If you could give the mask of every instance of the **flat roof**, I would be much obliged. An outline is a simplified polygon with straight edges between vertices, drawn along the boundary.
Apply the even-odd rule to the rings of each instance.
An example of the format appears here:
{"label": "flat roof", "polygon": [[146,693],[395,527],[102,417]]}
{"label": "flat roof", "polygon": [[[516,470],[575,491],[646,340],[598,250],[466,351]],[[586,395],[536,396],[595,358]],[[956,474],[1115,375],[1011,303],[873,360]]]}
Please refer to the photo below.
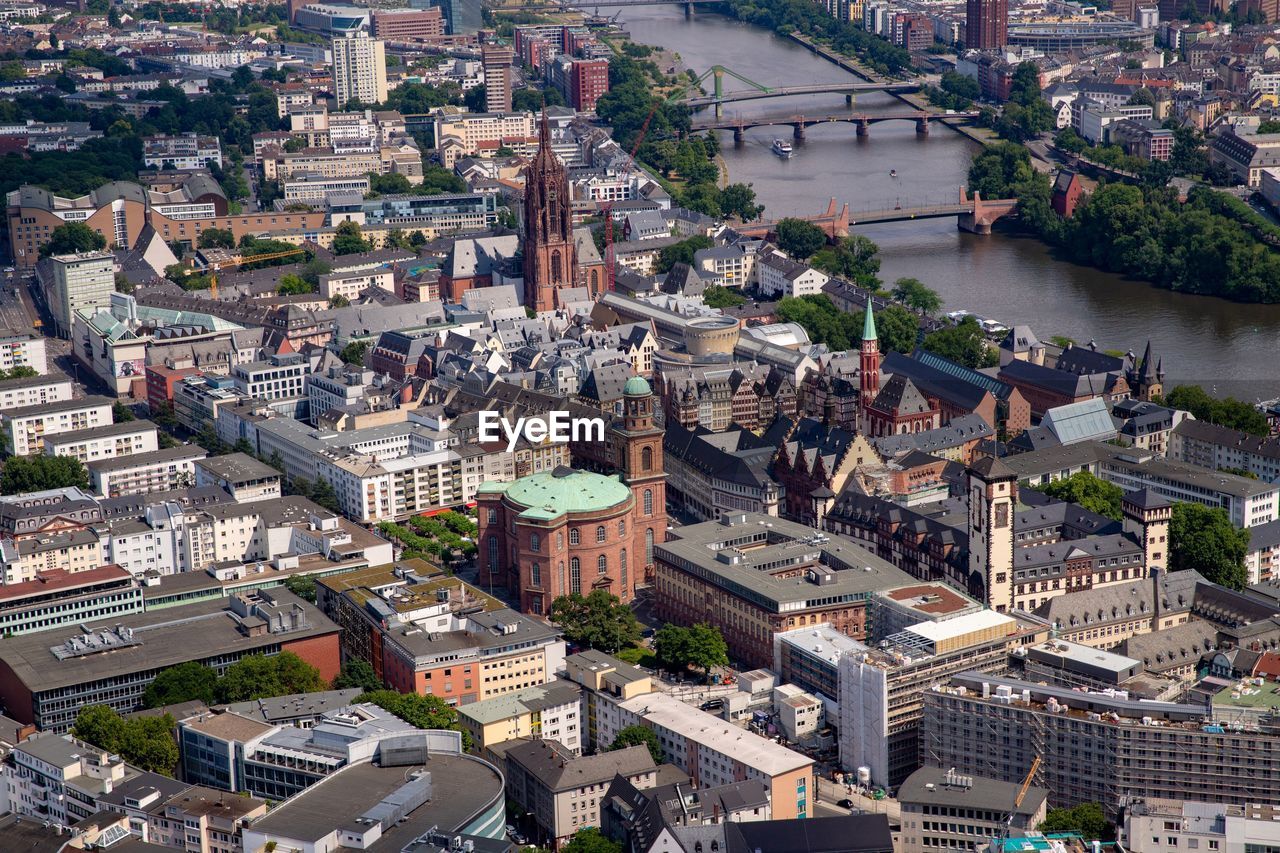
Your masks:
{"label": "flat roof", "polygon": [[880,595],[903,606],[927,615],[942,615],[981,606],[978,602],[957,592],[942,582],[921,583],[880,592]]}
{"label": "flat roof", "polygon": [[554,681],[544,685],[536,685],[482,701],[458,706],[458,713],[483,725],[500,721],[520,714],[579,702],[582,691],[579,685],[564,681]]}
{"label": "flat roof", "polygon": [[54,414],[69,411],[77,411],[97,407],[110,407],[115,402],[110,398],[103,396],[89,396],[80,399],[66,400],[13,408],[0,413],[0,417],[11,420],[39,414]]}
{"label": "flat roof", "polygon": [[290,799],[251,825],[251,829],[289,839],[313,843],[330,834],[336,827],[352,823],[405,784],[413,770],[425,770],[431,774],[431,795],[428,802],[410,812],[407,820],[385,830],[380,840],[365,850],[371,853],[398,852],[434,824],[439,830],[452,833],[465,827],[495,799],[503,796],[503,777],[492,765],[474,757],[436,752],[431,754],[425,765],[380,767],[370,763],[360,763],[343,768]]}
{"label": "flat roof", "polygon": [[107,472],[137,468],[187,459],[204,459],[207,451],[198,445],[182,445],[145,453],[89,461],[85,466],[91,471]]}
{"label": "flat roof", "polygon": [[84,632],[71,627],[6,638],[0,646],[0,663],[11,669],[24,686],[37,693],[128,673],[149,672],[192,660],[202,660],[226,654],[251,653],[263,647],[336,633],[340,629],[316,607],[280,587],[271,589],[269,594],[280,606],[300,605],[308,626],[291,632],[248,637],[241,634],[229,608],[229,601],[223,598],[135,614],[122,614],[81,624],[94,632],[114,629],[117,624],[132,629],[137,644],[58,660],[51,649]]}
{"label": "flat roof", "polygon": [[722,753],[747,766],[756,768],[768,777],[812,766],[815,762],[808,757],[725,721],[664,693],[650,693],[637,696],[620,703],[620,707],[657,726],[663,727],[699,744]]}
{"label": "flat roof", "polygon": [[282,477],[278,470],[245,453],[236,452],[219,456],[209,457],[199,461],[198,467],[217,477],[232,483]]}
{"label": "flat roof", "polygon": [[136,420],[110,424],[86,429],[81,429],[66,433],[58,433],[44,437],[45,446],[57,446],[80,443],[96,439],[139,433],[148,431],[153,432],[157,431],[156,425],[148,420],[138,419]]}
{"label": "flat roof", "polygon": [[1016,626],[1016,620],[1007,615],[986,609],[941,621],[926,621],[904,629],[936,643],[977,631],[1007,626]]}
{"label": "flat roof", "polygon": [[[982,809],[1005,815],[1013,808],[1021,785],[980,776],[964,776],[936,767],[922,767],[911,774],[899,787],[897,797],[900,802]],[[1034,815],[1045,802],[1050,792],[1045,788],[1030,786],[1016,813],[1024,815]],[[962,784],[954,784],[957,780]]]}

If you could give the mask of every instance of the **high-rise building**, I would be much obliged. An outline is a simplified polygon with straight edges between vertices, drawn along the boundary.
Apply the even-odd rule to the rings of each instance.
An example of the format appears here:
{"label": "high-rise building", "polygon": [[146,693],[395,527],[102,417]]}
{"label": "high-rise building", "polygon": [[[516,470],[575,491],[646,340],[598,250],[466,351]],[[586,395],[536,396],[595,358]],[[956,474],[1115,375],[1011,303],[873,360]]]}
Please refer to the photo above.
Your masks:
{"label": "high-rise building", "polygon": [[339,109],[354,99],[363,104],[380,104],[386,101],[388,92],[386,74],[385,46],[383,41],[371,38],[366,33],[352,33],[332,40],[334,93]]}
{"label": "high-rise building", "polygon": [[482,46],[482,62],[485,80],[486,102],[486,110],[491,113],[504,113],[512,111],[512,66],[514,59],[514,51],[509,47],[487,44]]}
{"label": "high-rise building", "polygon": [[92,313],[109,307],[111,295],[114,291],[115,261],[110,251],[56,255],[46,258],[38,265],[37,274],[60,337],[69,338],[73,318],[77,310],[84,309]]}
{"label": "high-rise building", "polygon": [[452,35],[471,33],[475,32],[482,26],[481,4],[473,0],[410,0],[410,8],[424,8],[428,6],[437,6],[441,8],[444,16],[448,33]]}
{"label": "high-rise building", "polygon": [[965,47],[983,50],[993,50],[1003,48],[1008,42],[1007,36],[1008,18],[1008,0],[966,0],[966,20]]}
{"label": "high-rise building", "polygon": [[556,293],[559,288],[576,286],[578,279],[576,246],[573,233],[570,191],[566,169],[552,149],[549,124],[544,113],[541,120],[538,152],[526,171],[524,216],[525,240],[523,249],[524,267],[525,306],[539,312],[551,310],[557,307]]}

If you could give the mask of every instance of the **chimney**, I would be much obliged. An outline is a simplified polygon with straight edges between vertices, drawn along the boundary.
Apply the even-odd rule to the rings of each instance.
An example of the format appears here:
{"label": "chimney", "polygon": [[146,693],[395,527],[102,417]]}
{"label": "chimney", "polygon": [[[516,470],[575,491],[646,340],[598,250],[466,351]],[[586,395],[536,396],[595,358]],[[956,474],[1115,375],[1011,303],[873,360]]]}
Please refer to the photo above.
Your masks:
{"label": "chimney", "polygon": [[403,405],[411,402],[413,398],[413,388],[411,383],[407,383],[401,388],[400,401]]}

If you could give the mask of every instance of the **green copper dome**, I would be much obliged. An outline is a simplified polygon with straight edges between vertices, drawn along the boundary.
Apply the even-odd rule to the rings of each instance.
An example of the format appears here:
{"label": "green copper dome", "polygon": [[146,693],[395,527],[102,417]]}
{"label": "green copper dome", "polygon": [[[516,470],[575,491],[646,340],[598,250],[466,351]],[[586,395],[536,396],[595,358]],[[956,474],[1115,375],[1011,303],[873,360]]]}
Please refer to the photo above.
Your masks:
{"label": "green copper dome", "polygon": [[606,510],[627,502],[632,496],[631,490],[615,477],[571,469],[561,466],[549,472],[538,473],[520,478],[508,485],[505,490],[506,496],[515,503],[528,508],[519,515],[526,518],[554,518],[566,513],[582,513]]}
{"label": "green copper dome", "polygon": [[624,391],[624,395],[629,396],[642,396],[647,397],[652,395],[652,391],[648,382],[642,376],[633,376],[625,382]]}

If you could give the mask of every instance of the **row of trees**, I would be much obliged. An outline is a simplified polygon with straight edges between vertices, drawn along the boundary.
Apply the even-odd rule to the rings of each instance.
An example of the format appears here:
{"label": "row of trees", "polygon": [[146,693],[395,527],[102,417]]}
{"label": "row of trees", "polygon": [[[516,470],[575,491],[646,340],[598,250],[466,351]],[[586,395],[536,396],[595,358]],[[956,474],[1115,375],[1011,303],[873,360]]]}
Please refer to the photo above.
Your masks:
{"label": "row of trees", "polygon": [[107,705],[84,706],[79,712],[70,733],[80,740],[121,756],[129,763],[143,770],[172,777],[180,756],[174,733],[176,723],[172,715],[142,716],[126,719]]}
{"label": "row of trees", "polygon": [[[1173,506],[1169,532],[1168,569],[1173,571],[1194,569],[1211,581],[1233,589],[1243,589],[1248,583],[1245,561],[1250,539],[1250,530],[1235,527],[1225,509],[1194,503],[1177,503]],[[1117,486],[1086,472],[1079,472],[1069,477],[1043,486],[1039,490],[1051,497],[1076,504],[1090,511],[1117,520],[1122,518],[1123,491]]]}
{"label": "row of trees", "polygon": [[913,62],[908,51],[868,32],[852,22],[839,20],[826,12],[827,7],[803,0],[730,0],[727,5],[729,14],[737,18],[785,35],[797,31],[829,43],[833,49],[848,56],[856,57],[877,71],[890,74],[910,69]]}
{"label": "row of trees", "polygon": [[221,677],[212,668],[196,662],[187,662],[162,670],[143,693],[142,702],[145,707],[150,708],[197,700],[208,704],[235,702],[323,690],[329,686],[321,677],[318,670],[293,653],[283,652],[275,655],[248,655],[229,666]]}

